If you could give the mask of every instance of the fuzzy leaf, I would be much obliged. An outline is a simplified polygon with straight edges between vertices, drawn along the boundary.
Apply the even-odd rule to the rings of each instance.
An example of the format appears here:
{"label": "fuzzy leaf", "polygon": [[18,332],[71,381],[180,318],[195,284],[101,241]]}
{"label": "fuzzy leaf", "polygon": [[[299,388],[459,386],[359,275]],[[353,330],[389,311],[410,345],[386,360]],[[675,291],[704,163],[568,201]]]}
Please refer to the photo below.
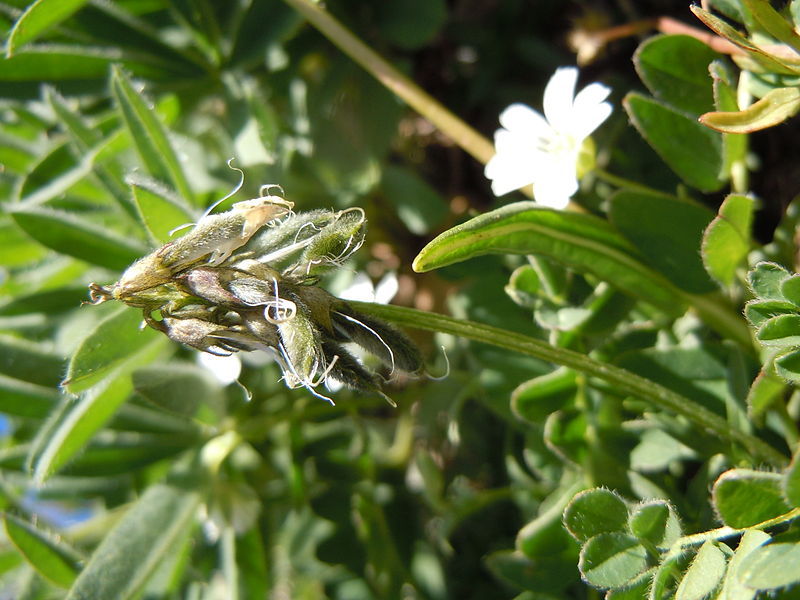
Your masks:
{"label": "fuzzy leaf", "polygon": [[67,596],[67,600],[86,600],[92,598],[105,598],[119,600],[128,600],[136,595],[147,579],[174,549],[176,543],[191,525],[202,497],[199,488],[199,482],[188,477],[174,477],[169,482],[152,485],[125,514],[105,537],[76,581]]}
{"label": "fuzzy leaf", "polygon": [[169,235],[170,231],[182,225],[194,222],[196,216],[187,205],[157,181],[139,176],[128,176],[127,181],[131,187],[138,215],[155,245],[160,246],[176,238]]}
{"label": "fuzzy leaf", "polygon": [[101,266],[114,270],[122,270],[146,252],[145,247],[129,237],[124,237],[66,211],[35,207],[31,208],[18,207],[10,211],[17,224],[29,235],[43,245],[62,253]]}
{"label": "fuzzy leaf", "polygon": [[783,497],[781,488],[782,476],[776,473],[762,472],[745,469],[732,469],[720,475],[713,486],[712,499],[714,507],[719,517],[726,525],[736,528],[749,527],[779,516],[791,510]]}
{"label": "fuzzy leaf", "polygon": [[614,533],[603,533],[589,539],[581,550],[579,568],[585,580],[596,587],[605,588],[616,588],[625,586],[647,569],[647,552],[637,539],[631,536],[620,532]]}
{"label": "fuzzy leaf", "polygon": [[622,499],[612,491],[601,488],[597,488],[581,492],[575,496],[565,509],[563,519],[565,527],[579,542],[583,542],[601,533],[617,532],[626,530],[628,519],[628,508]]}
{"label": "fuzzy leaf", "polygon": [[16,22],[8,38],[6,45],[7,57],[11,57],[18,47],[34,40],[49,29],[66,19],[82,7],[88,0],[37,0],[30,5]]}
{"label": "fuzzy leaf", "polygon": [[67,546],[64,542],[53,537],[38,529],[32,524],[6,513],[3,518],[3,522],[7,536],[31,565],[44,577],[58,586],[67,589],[74,581],[80,570],[81,557],[75,550]]}
{"label": "fuzzy leaf", "polygon": [[740,579],[745,586],[758,590],[769,590],[797,584],[800,580],[800,543],[774,543],[757,547],[743,559],[740,568]]}
{"label": "fuzzy leaf", "polygon": [[77,393],[85,390],[100,381],[121,362],[160,337],[157,331],[150,328],[140,329],[141,315],[138,311],[122,307],[98,323],[80,344],[70,360],[66,378],[63,383],[65,389],[71,393]]}
{"label": "fuzzy leaf", "polygon": [[676,513],[670,504],[661,500],[652,500],[634,507],[629,518],[629,529],[634,536],[644,539],[658,547],[667,548],[681,536],[681,527]]}
{"label": "fuzzy leaf", "polygon": [[130,80],[120,67],[115,66],[112,71],[112,89],[115,99],[140,156],[151,175],[163,181],[171,183],[182,197],[191,202],[193,195],[179,159],[168,137],[168,133],[155,110],[134,87]]}
{"label": "fuzzy leaf", "polygon": [[706,541],[700,548],[680,583],[675,596],[675,600],[700,600],[710,596],[719,585],[725,574],[727,563],[725,554],[712,541]]}

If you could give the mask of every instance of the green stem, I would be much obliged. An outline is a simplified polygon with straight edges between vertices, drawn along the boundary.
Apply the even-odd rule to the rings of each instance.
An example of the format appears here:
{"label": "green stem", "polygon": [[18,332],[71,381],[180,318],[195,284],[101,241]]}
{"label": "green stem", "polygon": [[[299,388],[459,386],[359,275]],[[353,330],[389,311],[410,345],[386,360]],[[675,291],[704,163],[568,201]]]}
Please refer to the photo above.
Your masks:
{"label": "green stem", "polygon": [[658,195],[670,198],[674,198],[675,196],[623,177],[612,174],[600,168],[595,167],[590,173],[610,184],[620,188],[624,188],[650,194]]}
{"label": "green stem", "polygon": [[620,368],[594,360],[583,354],[567,349],[552,346],[542,341],[514,332],[487,325],[404,307],[349,301],[359,311],[385,319],[401,326],[451,334],[524,354],[570,368],[587,375],[604,380],[618,391],[643,399],[657,406],[682,416],[702,429],[710,432],[722,439],[734,441],[742,445],[755,461],[764,461],[776,466],[784,466],[788,461],[787,457],[759,438],[737,429],[731,428],[725,419],[689,399],[654,382]]}
{"label": "green stem", "polygon": [[452,113],[355,36],[336,19],[317,4],[310,0],[283,0],[296,10],[333,43],[385,86],[418,112],[429,120],[441,131],[450,137],[453,141],[479,161],[485,164],[495,153],[493,144],[478,132]]}

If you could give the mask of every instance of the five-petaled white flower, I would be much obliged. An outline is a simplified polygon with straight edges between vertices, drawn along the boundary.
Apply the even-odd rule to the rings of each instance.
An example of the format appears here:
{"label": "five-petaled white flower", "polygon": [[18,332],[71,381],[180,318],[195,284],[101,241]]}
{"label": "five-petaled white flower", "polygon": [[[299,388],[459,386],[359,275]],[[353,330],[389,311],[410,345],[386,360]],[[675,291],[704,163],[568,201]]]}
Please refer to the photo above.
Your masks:
{"label": "five-petaled white flower", "polygon": [[515,103],[504,110],[498,119],[503,128],[495,132],[495,155],[486,165],[485,174],[492,182],[492,191],[498,196],[532,184],[535,200],[543,205],[560,209],[565,208],[578,188],[578,161],[583,143],[596,128],[610,115],[613,107],[605,100],[610,92],[610,88],[598,83],[590,84],[575,95],[578,70],[573,67],[558,68],[545,87],[543,102],[544,116],[526,105]]}

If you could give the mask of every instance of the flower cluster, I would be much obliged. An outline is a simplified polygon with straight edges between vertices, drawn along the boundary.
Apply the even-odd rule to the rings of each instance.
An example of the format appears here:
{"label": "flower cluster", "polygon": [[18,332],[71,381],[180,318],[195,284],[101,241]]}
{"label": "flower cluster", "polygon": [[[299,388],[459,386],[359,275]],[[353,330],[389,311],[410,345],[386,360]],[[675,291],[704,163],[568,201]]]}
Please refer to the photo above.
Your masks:
{"label": "flower cluster", "polygon": [[270,186],[263,186],[261,198],[235,203],[230,211],[202,217],[190,232],[133,263],[112,286],[89,285],[91,298],[96,303],[114,299],[142,309],[145,323],[177,342],[211,354],[226,355],[239,351],[272,350],[290,388],[304,387],[319,397],[331,400],[314,389],[329,378],[353,388],[382,395],[380,377],[363,366],[342,344],[353,342],[375,356],[390,368],[416,373],[423,369],[419,351],[405,335],[382,321],[361,313],[316,285],[322,273],[340,265],[363,244],[366,219],[362,209],[354,208],[341,211],[319,210],[294,214],[293,204],[278,196],[264,195]]}

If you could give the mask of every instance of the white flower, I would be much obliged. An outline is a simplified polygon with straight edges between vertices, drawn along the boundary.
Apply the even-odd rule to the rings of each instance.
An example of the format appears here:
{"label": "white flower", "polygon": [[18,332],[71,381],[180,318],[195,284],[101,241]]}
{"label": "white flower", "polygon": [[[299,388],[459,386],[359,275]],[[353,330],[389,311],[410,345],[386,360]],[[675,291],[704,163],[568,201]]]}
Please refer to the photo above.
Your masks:
{"label": "white flower", "polygon": [[353,300],[369,302],[373,302],[381,304],[388,304],[397,293],[399,288],[399,283],[395,272],[387,272],[375,286],[367,274],[362,272],[357,272],[349,285],[336,295],[343,300]]}
{"label": "white flower", "polygon": [[492,191],[499,196],[531,184],[536,201],[546,206],[561,209],[567,206],[571,197],[578,189],[578,158],[584,141],[610,114],[613,108],[605,100],[610,92],[610,88],[598,83],[590,84],[575,95],[578,71],[575,67],[558,68],[545,87],[543,102],[544,116],[526,105],[515,103],[504,110],[498,119],[503,128],[495,132],[495,155],[486,165],[485,174],[492,182]]}

